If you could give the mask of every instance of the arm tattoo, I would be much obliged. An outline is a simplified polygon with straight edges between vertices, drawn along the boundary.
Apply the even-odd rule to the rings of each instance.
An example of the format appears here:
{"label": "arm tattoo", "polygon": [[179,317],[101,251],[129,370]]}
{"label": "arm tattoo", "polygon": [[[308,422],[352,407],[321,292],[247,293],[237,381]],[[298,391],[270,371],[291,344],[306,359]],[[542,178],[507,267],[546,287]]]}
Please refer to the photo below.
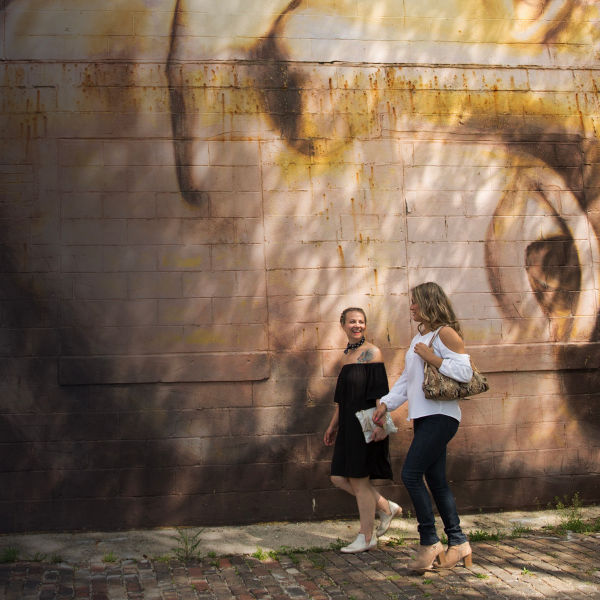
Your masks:
{"label": "arm tattoo", "polygon": [[374,355],[374,351],[370,349],[366,349],[368,350],[363,351],[357,360],[357,363],[364,363],[369,362],[373,359]]}

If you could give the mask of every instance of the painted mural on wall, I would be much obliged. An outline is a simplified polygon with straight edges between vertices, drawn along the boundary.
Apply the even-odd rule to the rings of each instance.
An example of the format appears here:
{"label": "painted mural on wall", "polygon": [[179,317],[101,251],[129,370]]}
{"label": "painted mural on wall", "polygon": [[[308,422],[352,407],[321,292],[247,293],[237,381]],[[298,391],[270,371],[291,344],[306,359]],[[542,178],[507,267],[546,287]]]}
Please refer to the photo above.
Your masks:
{"label": "painted mural on wall", "polygon": [[[342,335],[337,324],[342,308],[355,304],[368,310],[371,337],[384,351],[390,375],[398,375],[412,334],[408,311],[408,289],[422,281],[436,280],[451,294],[473,355],[494,384],[491,392],[469,404],[455,454],[465,481],[464,496],[485,488],[489,507],[507,504],[482,483],[501,476],[528,491],[525,481],[552,480],[540,495],[552,498],[574,477],[584,489],[598,469],[597,429],[600,193],[600,7],[589,0],[422,1],[282,0],[248,3],[237,0],[115,0],[108,6],[70,1],[12,0],[3,4],[2,156],[5,365],[15,439],[57,444],[56,434],[29,431],[25,412],[72,414],[58,428],[69,433],[88,408],[73,408],[82,394],[104,401],[118,417],[119,429],[75,438],[108,448],[143,439],[145,451],[136,446],[136,494],[146,497],[149,484],[142,472],[150,455],[165,469],[187,473],[176,486],[168,479],[155,497],[177,493],[182,519],[195,519],[185,503],[209,493],[196,476],[224,464],[272,469],[259,481],[281,492],[281,517],[335,514],[336,497],[326,488],[327,452],[319,446],[320,432],[326,424]],[[74,480],[83,469],[121,469],[117,458],[74,466],[62,445],[60,457]],[[115,490],[108,484],[97,495],[126,497],[131,483]],[[52,389],[47,407],[27,399],[41,389]],[[393,441],[400,462],[406,440]],[[223,493],[234,492],[239,470]],[[44,461],[38,471],[62,469]],[[64,487],[64,471],[50,492]],[[527,491],[513,503],[527,503]]]}

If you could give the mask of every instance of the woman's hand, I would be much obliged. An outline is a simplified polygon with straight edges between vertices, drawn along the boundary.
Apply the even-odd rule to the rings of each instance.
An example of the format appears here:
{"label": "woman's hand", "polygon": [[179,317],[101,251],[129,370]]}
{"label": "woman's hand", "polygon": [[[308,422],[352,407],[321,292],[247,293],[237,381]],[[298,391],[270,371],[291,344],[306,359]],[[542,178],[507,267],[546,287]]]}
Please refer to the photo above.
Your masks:
{"label": "woman's hand", "polygon": [[384,403],[380,403],[377,400],[377,405],[376,409],[373,414],[372,421],[377,425],[381,425],[387,411],[387,405]]}
{"label": "woman's hand", "polygon": [[379,426],[374,429],[371,439],[371,442],[377,442],[382,440],[386,438],[388,435],[383,428],[384,427]]}
{"label": "woman's hand", "polygon": [[424,360],[427,362],[431,362],[432,357],[436,356],[432,349],[426,344],[422,342],[418,342],[414,348],[414,352]]}
{"label": "woman's hand", "polygon": [[335,442],[335,441],[337,434],[337,427],[330,425],[327,429],[324,434],[324,444],[327,446],[332,446]]}
{"label": "woman's hand", "polygon": [[435,354],[432,349],[426,344],[419,342],[414,346],[414,352],[419,356],[426,362],[432,365],[437,368],[441,366],[443,359]]}

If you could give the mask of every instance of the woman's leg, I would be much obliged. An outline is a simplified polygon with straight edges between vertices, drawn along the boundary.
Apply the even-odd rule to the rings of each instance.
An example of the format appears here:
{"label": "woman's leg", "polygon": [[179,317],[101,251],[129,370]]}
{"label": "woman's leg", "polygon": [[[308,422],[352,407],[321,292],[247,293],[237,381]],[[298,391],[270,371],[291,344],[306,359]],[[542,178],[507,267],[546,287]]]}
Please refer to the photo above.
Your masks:
{"label": "woman's leg", "polygon": [[[390,514],[390,508],[388,500],[380,494],[374,486],[369,481],[369,485],[375,501],[376,510],[383,510],[386,514]],[[334,486],[354,496],[355,496],[354,490],[348,478],[340,476],[332,475],[331,480]]]}
{"label": "woman's leg", "polygon": [[[458,427],[458,421],[444,415],[433,415],[414,420],[414,436],[402,469],[402,480],[412,500],[419,525],[418,527],[421,545],[432,545],[439,541],[435,528],[435,519],[430,496],[424,482],[424,476],[435,464],[439,470],[438,462],[443,457],[443,466],[445,470],[445,463],[446,445],[454,435]],[[435,473],[439,472],[434,469]]]}
{"label": "woman's leg", "polygon": [[[467,537],[462,531],[456,505],[454,496],[448,484],[446,474],[446,448],[444,448],[443,454],[425,471],[425,478],[439,512],[441,518],[444,524],[444,529],[448,539],[448,546],[455,546],[463,543],[467,541]],[[458,427],[457,421],[447,416],[446,429],[444,437],[452,439]]]}
{"label": "woman's leg", "polygon": [[371,540],[373,533],[376,502],[373,492],[373,488],[368,477],[363,478],[349,478],[349,482],[353,490],[358,505],[360,524],[360,533],[364,535],[367,542]]}

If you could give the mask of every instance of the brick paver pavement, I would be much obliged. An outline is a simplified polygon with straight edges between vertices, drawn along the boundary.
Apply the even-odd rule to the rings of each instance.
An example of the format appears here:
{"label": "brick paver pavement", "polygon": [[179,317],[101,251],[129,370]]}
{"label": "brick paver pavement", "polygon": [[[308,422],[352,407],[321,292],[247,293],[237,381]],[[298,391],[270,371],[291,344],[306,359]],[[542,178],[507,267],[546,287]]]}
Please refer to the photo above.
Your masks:
{"label": "brick paver pavement", "polygon": [[569,534],[565,537],[528,536],[496,542],[472,542],[474,562],[472,568],[458,567],[451,570],[434,570],[421,575],[409,572],[404,566],[416,549],[414,544],[388,545],[381,541],[379,549],[358,555],[346,555],[333,550],[280,554],[277,559],[260,560],[246,555],[206,558],[187,564],[175,561],[125,560],[116,563],[62,564],[54,565],[41,562],[22,562],[0,565],[0,598],[8,600],[49,600],[53,599],[126,600],[270,599],[275,600],[300,599],[411,599],[422,598],[473,599],[477,598],[506,599],[520,598],[583,599],[600,599],[600,535]]}

